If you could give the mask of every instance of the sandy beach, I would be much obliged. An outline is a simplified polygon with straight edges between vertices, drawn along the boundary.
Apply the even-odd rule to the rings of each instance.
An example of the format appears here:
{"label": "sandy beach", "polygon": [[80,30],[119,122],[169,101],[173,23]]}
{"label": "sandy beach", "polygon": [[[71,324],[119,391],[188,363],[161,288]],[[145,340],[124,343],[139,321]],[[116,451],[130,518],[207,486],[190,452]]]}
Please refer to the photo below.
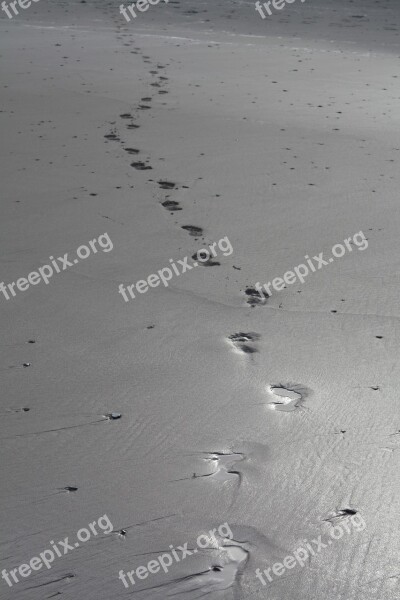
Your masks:
{"label": "sandy beach", "polygon": [[249,0],[161,0],[127,22],[117,2],[40,0],[9,18],[4,10],[0,14],[2,192],[0,305],[2,317],[1,366],[2,383],[1,598],[84,600],[154,599],[267,600],[398,600],[400,593],[398,518],[400,503],[399,316],[398,231],[400,54],[400,6],[396,0],[297,0],[263,20]]}

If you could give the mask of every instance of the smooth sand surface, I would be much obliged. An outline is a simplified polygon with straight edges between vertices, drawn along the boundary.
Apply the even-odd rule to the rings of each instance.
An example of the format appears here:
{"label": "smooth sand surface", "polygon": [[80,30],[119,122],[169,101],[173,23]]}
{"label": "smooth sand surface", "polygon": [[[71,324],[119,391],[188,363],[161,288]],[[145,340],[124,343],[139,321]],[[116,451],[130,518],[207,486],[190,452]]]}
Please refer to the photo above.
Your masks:
{"label": "smooth sand surface", "polygon": [[[1,569],[11,571],[51,546],[106,514],[115,531],[98,535],[10,587],[1,579],[0,598],[84,600],[143,599],[394,600],[399,597],[399,344],[399,188],[400,8],[396,2],[296,2],[264,22],[251,2],[212,0],[160,3],[128,24],[119,13],[119,2],[71,3],[42,0],[10,21],[3,13],[0,21],[2,160],[1,281],[10,284],[45,264],[106,232],[114,245],[111,252],[99,252],[8,300],[0,293],[3,335],[1,344],[2,416]],[[331,256],[331,247],[362,231],[368,240],[368,248],[351,252],[253,306],[251,292],[256,282],[268,282],[315,255]],[[219,252],[214,267],[197,267],[125,303],[118,290],[166,267],[227,236],[234,250],[231,254]],[[198,534],[228,522],[233,540],[224,540],[126,588],[117,577],[186,542],[193,550]],[[254,573],[281,562],[305,541],[325,536],[340,522],[352,531],[264,587]],[[366,524],[358,532],[349,519],[354,510]],[[186,226],[201,227],[198,238]],[[146,171],[129,166],[143,161]],[[176,184],[165,190],[159,180]]]}

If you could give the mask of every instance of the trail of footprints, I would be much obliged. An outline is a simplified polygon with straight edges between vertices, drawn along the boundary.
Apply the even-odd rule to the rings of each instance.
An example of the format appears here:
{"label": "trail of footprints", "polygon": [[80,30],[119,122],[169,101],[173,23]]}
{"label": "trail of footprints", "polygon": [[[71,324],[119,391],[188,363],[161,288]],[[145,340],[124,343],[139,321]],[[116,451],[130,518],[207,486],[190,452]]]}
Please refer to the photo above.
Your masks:
{"label": "trail of footprints", "polygon": [[[114,126],[108,133],[104,135],[107,142],[119,142],[122,146],[124,151],[129,155],[137,157],[137,159],[130,163],[131,167],[139,171],[148,171],[153,170],[149,157],[140,158],[141,151],[138,147],[125,147],[125,143],[121,140],[121,136],[114,122],[109,124]],[[150,83],[151,88],[157,88],[159,94],[165,94],[169,91],[163,88],[168,80],[168,77],[159,74],[159,70],[165,68],[165,65],[157,64],[156,68],[148,71],[153,77],[157,76],[157,80]],[[221,265],[220,261],[199,251],[197,251],[191,257],[197,266],[206,267],[215,267]],[[171,199],[169,194],[165,194],[164,199],[160,201],[160,205],[172,215],[183,210],[181,204],[176,200]],[[186,224],[179,226],[197,241],[201,238],[204,238],[204,232],[203,228],[195,225]],[[123,113],[119,115],[120,119],[127,122],[126,129],[135,129],[141,126],[136,122],[137,118],[133,111]],[[161,179],[156,182],[160,190],[167,191],[177,190],[179,185],[175,182]],[[137,105],[136,110],[151,110],[152,96],[141,97],[140,104]],[[136,47],[132,53],[137,54],[141,54],[140,47]],[[146,62],[150,62],[149,57],[141,56]],[[182,189],[189,188],[185,185],[180,185]],[[147,181],[155,183],[151,178]],[[254,305],[256,300],[250,304]],[[127,42],[125,45],[130,46]]]}
{"label": "trail of footprints", "polygon": [[[195,592],[203,595],[228,589],[238,583],[239,576],[249,557],[249,552],[230,539],[230,546],[224,546],[226,539],[218,548],[218,559],[211,563],[208,570],[172,580],[173,595]],[[245,455],[238,452],[208,452],[200,460],[208,468],[205,473],[193,471],[192,475],[177,480],[189,480],[206,479],[222,484],[235,480],[240,486],[242,475],[237,465],[245,460]],[[292,412],[300,409],[307,394],[304,388],[296,384],[278,384],[268,386],[267,391],[270,397],[267,407],[273,411]],[[238,332],[228,336],[229,344],[237,354],[250,356],[259,352],[260,334],[253,332]],[[139,171],[153,170],[149,158],[140,159],[141,149],[134,147],[125,147],[116,128],[113,128],[105,137],[107,141],[119,141],[128,155],[138,157],[130,166]],[[178,185],[173,181],[160,179],[154,183],[166,194],[159,204],[172,215],[184,210],[179,201],[170,198],[168,193],[178,189]],[[254,287],[249,286],[244,289],[245,303],[252,308],[265,305],[268,298],[267,294],[258,292]],[[197,242],[204,234],[204,228],[190,224],[182,224],[181,228]],[[157,80],[150,83],[151,88],[158,90],[158,94],[167,94],[169,90],[161,89],[169,78],[159,75]],[[132,130],[139,127],[133,114],[128,112],[120,115],[122,121],[127,121],[126,128]],[[136,110],[151,110],[152,97],[148,96],[142,98]],[[197,263],[203,267],[219,266],[220,262],[211,257],[206,261]],[[157,70],[150,71],[151,76],[157,76],[162,65],[157,65]],[[127,532],[122,529],[119,536],[123,538]],[[192,255],[194,261],[198,260],[198,252]],[[140,48],[135,48],[135,53],[140,53]],[[149,62],[148,57],[144,57],[145,62]],[[111,413],[107,418],[113,418]]]}
{"label": "trail of footprints", "polygon": [[[176,578],[170,582],[173,588],[167,596],[177,597],[185,593],[194,592],[199,597],[225,590],[237,584],[239,577],[249,559],[249,551],[243,547],[243,543],[232,539],[222,539],[217,539],[211,555],[209,568],[184,577]],[[241,472],[238,465],[246,460],[246,454],[239,452],[222,452],[214,451],[203,454],[200,460],[211,471],[203,474],[194,472],[192,476],[183,479],[201,479],[206,478],[223,484],[228,481],[241,481]],[[286,412],[292,412],[303,408],[303,403],[308,394],[308,390],[298,384],[282,384],[268,385],[267,390],[270,401],[267,405],[270,410]],[[228,336],[229,343],[235,352],[244,356],[258,353],[261,336],[254,332],[238,332]],[[252,308],[267,304],[268,295],[259,293],[253,286],[244,289],[246,304]],[[139,148],[125,147],[115,124],[111,122],[112,128],[104,137],[107,142],[119,142],[129,156],[138,156],[141,152]],[[161,95],[169,94],[168,90],[162,88],[169,79],[158,74],[165,65],[157,65],[157,70],[152,70],[149,74],[159,77],[149,85]],[[354,508],[340,508],[325,520],[332,525],[358,513]],[[167,194],[160,205],[172,215],[183,210],[178,201],[171,200]],[[129,131],[140,128],[133,113],[121,113],[120,118]],[[131,167],[138,171],[153,170],[148,158],[131,162]],[[197,240],[203,235],[203,228],[187,224],[180,227]],[[177,190],[178,185],[174,182],[160,179],[157,183],[160,190],[167,191]],[[7,414],[20,416],[25,412],[28,419],[31,415],[29,407],[5,409]],[[152,96],[144,96],[136,110],[145,111],[151,110]],[[57,489],[55,494],[68,494],[75,495],[79,486],[68,485]],[[119,421],[122,415],[118,412],[110,412],[103,415],[100,421]],[[115,533],[122,539],[126,536],[129,525]],[[219,262],[211,259],[201,266],[219,266]],[[68,580],[73,578],[75,574],[68,574],[54,581]],[[23,362],[18,368],[25,368],[32,365],[28,362]],[[149,57],[142,55],[143,61],[150,64]],[[197,14],[197,10],[188,10],[185,14]],[[171,0],[171,4],[179,6],[179,1]],[[135,48],[134,54],[140,53],[140,48]],[[378,390],[379,386],[373,386],[371,390]],[[392,436],[400,435],[400,431],[396,431]],[[26,343],[35,343],[33,339]],[[17,368],[14,364],[8,368]],[[351,15],[355,18],[361,18],[356,15]],[[197,259],[197,253],[192,258]],[[70,429],[66,427],[58,429]]]}

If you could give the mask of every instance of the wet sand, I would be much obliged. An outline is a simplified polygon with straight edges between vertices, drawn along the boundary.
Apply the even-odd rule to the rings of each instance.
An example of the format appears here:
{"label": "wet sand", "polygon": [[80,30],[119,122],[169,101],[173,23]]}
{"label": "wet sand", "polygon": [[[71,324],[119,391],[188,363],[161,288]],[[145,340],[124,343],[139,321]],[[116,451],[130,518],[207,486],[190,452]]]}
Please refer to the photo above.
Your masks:
{"label": "wet sand", "polygon": [[[100,534],[10,587],[1,580],[3,598],[121,599],[136,593],[139,598],[314,600],[395,600],[398,596],[399,415],[397,354],[399,350],[398,189],[399,7],[389,2],[295,3],[263,22],[250,2],[172,2],[153,6],[133,23],[125,23],[115,3],[58,3],[42,0],[13,19],[0,19],[2,64],[1,149],[3,176],[1,233],[2,281],[10,283],[107,232],[113,244],[112,252],[98,253],[8,300],[0,296],[3,330],[1,349],[2,379],[2,569],[12,570],[45,550],[51,540],[75,539],[77,530],[107,514],[114,533]],[[193,269],[125,303],[117,288],[127,286],[227,236],[234,250],[230,255],[218,254],[214,267]],[[332,524],[349,520],[353,510],[365,520],[366,528],[343,537],[304,564],[263,586],[254,573],[282,560],[304,542],[328,533]],[[126,589],[117,576],[121,568],[126,572],[186,542],[192,549],[198,534],[229,522],[234,538],[223,540]],[[328,257],[332,247],[362,230],[369,242],[362,253],[355,248],[304,279],[256,302],[255,282],[268,282],[322,251]]]}

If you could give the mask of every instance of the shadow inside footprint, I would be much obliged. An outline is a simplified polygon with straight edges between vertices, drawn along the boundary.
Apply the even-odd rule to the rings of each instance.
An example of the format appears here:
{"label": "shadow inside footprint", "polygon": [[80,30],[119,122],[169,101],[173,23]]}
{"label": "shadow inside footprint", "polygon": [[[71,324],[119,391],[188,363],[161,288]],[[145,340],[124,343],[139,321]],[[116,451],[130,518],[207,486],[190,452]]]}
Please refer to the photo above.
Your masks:
{"label": "shadow inside footprint", "polygon": [[178,211],[182,210],[182,207],[179,206],[179,202],[171,200],[165,200],[165,201],[161,203],[163,207],[172,212],[174,211]]}
{"label": "shadow inside footprint", "polygon": [[204,256],[200,250],[191,257],[196,261],[198,265],[205,267],[220,266],[221,263],[219,261],[211,260],[213,259],[209,258],[206,260],[202,260]]}
{"label": "shadow inside footprint", "polygon": [[234,348],[244,353],[250,354],[258,352],[258,351],[250,342],[256,341],[261,338],[260,334],[252,332],[246,333],[241,332],[230,335],[228,339],[230,340]]}
{"label": "shadow inside footprint", "polygon": [[139,149],[131,148],[124,148],[125,152],[129,153],[127,154],[135,155],[139,153]]}
{"label": "shadow inside footprint", "polygon": [[245,294],[247,297],[246,301],[252,308],[258,305],[262,305],[266,304],[266,297],[255,289],[256,288],[249,287],[245,289]]}
{"label": "shadow inside footprint", "polygon": [[185,225],[181,227],[181,228],[187,231],[191,236],[196,237],[201,236],[199,235],[203,234],[203,229],[199,227],[190,225]]}
{"label": "shadow inside footprint", "polygon": [[245,457],[243,453],[230,452],[226,453],[220,452],[213,452],[209,453],[201,453],[206,455],[200,460],[212,468],[212,472],[202,473],[198,473],[194,472],[191,477],[187,476],[174,481],[190,480],[201,478],[211,478],[218,481],[226,482],[226,481],[239,478],[240,485],[242,476],[238,470],[232,468],[235,463],[243,461]]}
{"label": "shadow inside footprint", "polygon": [[132,167],[138,170],[151,170],[152,168],[151,166],[141,161],[139,161],[137,162],[131,163],[131,167]]}
{"label": "shadow inside footprint", "polygon": [[176,184],[172,182],[159,180],[161,181],[158,181],[159,187],[162,189],[171,189],[175,188]]}
{"label": "shadow inside footprint", "polygon": [[213,453],[205,460],[212,461],[215,467],[215,471],[209,475],[214,479],[220,481],[226,481],[230,479],[234,479],[237,477],[241,478],[240,472],[230,469],[235,463],[244,459],[243,454],[237,453],[221,454],[223,453]]}
{"label": "shadow inside footprint", "polygon": [[268,388],[272,394],[279,397],[281,399],[276,401],[272,402],[268,405],[271,409],[286,412],[291,412],[301,407],[301,403],[304,397],[301,391],[297,391],[294,389],[285,387],[282,385],[273,385]]}
{"label": "shadow inside footprint", "polygon": [[120,141],[120,139],[118,135],[114,133],[111,133],[104,135],[104,139],[105,138],[109,140],[116,141]]}
{"label": "shadow inside footprint", "polygon": [[354,515],[358,514],[358,510],[351,508],[345,508],[343,509],[337,510],[332,516],[326,519],[324,519],[325,522],[329,522],[332,526],[333,525],[338,521],[340,521]]}

